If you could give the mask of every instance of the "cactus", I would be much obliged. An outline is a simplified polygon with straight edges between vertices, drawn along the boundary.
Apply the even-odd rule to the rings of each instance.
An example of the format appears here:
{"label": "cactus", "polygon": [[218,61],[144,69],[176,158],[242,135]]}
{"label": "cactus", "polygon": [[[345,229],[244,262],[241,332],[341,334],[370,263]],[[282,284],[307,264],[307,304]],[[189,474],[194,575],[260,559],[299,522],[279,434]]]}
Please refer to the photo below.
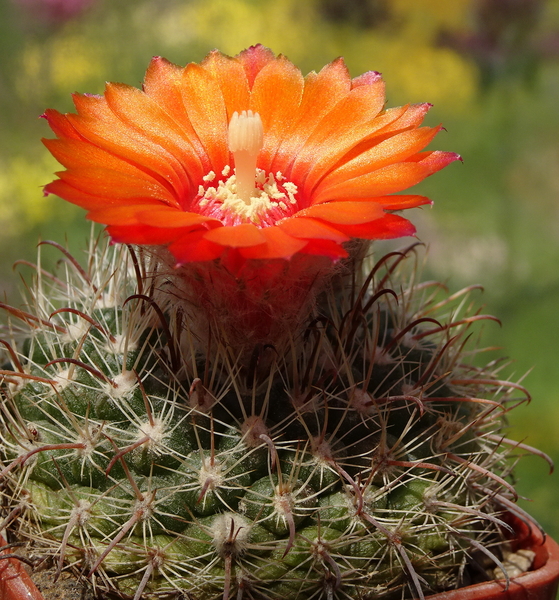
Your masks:
{"label": "cactus", "polygon": [[3,509],[6,524],[52,556],[58,574],[74,565],[98,590],[136,599],[174,596],[198,600],[241,598],[280,600],[419,597],[466,584],[488,560],[504,572],[500,551],[510,528],[503,519],[503,510],[522,516],[510,478],[518,449],[531,450],[502,436],[507,412],[530,398],[522,386],[501,379],[502,360],[478,367],[480,352],[469,348],[471,327],[484,318],[472,298],[474,287],[449,295],[442,285],[418,281],[418,247],[388,254],[373,264],[370,258],[347,259],[318,296],[306,319],[275,344],[258,344],[242,352],[221,335],[219,327],[200,320],[199,310],[176,294],[178,274],[163,268],[159,257],[144,248],[113,245],[93,235],[85,267],[56,243],[42,243],[40,253],[53,245],[63,253],[61,272],[49,273],[37,265],[24,309],[2,306],[12,316],[1,340],[5,351],[1,408]]}

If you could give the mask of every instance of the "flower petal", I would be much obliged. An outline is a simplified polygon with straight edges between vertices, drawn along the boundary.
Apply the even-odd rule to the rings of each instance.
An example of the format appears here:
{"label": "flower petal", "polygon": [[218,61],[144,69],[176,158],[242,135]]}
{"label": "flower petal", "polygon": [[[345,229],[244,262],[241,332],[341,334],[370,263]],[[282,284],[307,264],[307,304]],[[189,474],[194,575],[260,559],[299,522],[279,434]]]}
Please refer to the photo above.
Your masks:
{"label": "flower petal", "polygon": [[238,59],[227,56],[216,50],[212,52],[202,61],[201,66],[210,73],[213,78],[218,82],[223,96],[227,112],[227,120],[229,123],[234,112],[240,112],[249,108],[250,96],[250,91],[246,72],[242,64]]}
{"label": "flower petal", "polygon": [[349,256],[348,252],[340,245],[332,240],[322,239],[316,239],[310,241],[301,251],[301,253],[322,256],[326,256],[333,260],[337,260]]}
{"label": "flower petal", "polygon": [[391,195],[389,196],[380,196],[370,199],[370,201],[374,201],[380,205],[384,210],[400,210],[417,207],[425,205],[432,205],[432,200],[425,196],[419,195]]}
{"label": "flower petal", "polygon": [[246,73],[249,84],[251,89],[258,74],[268,63],[276,60],[274,53],[268,48],[260,44],[256,44],[243,51],[236,57],[241,63]]}
{"label": "flower petal", "polygon": [[264,146],[259,155],[258,166],[266,172],[270,171],[272,161],[286,132],[291,126],[297,113],[302,97],[304,82],[301,72],[289,61],[284,57],[279,57],[274,61],[270,62],[264,66],[255,78],[250,100],[250,108],[260,115],[265,133],[264,140]]}
{"label": "flower petal", "polygon": [[183,233],[180,229],[172,229],[156,228],[139,224],[130,226],[110,225],[106,229],[114,242],[130,244],[153,245],[159,245],[172,243],[176,239]]}
{"label": "flower petal", "polygon": [[322,204],[318,204],[297,213],[297,217],[310,217],[316,219],[320,219],[337,225],[342,224],[358,224],[367,223],[376,219],[382,218],[385,214],[383,210],[378,204],[365,201],[345,201],[343,202],[331,202]]}
{"label": "flower petal", "polygon": [[[105,198],[100,198],[79,190],[60,179],[47,184],[44,188],[44,195],[53,194],[85,209],[89,210],[106,207],[108,204],[115,203]],[[118,205],[124,204],[128,205],[133,204],[138,204],[139,200],[132,200],[118,199]],[[150,204],[152,200],[144,200],[145,204]]]}
{"label": "flower petal", "polygon": [[219,227],[206,233],[205,239],[227,247],[240,248],[253,246],[265,243],[266,239],[263,233],[264,230],[258,228],[254,225],[250,223],[246,223],[240,225]]}
{"label": "flower petal", "polygon": [[137,224],[148,225],[154,228],[172,229],[179,228],[190,228],[210,222],[220,223],[217,220],[191,212],[185,212],[171,208],[148,208],[143,204],[138,205],[122,206],[115,206],[92,211],[88,214],[88,218],[93,221],[109,225],[135,225]]}
{"label": "flower petal", "polygon": [[345,198],[362,198],[387,195],[404,190],[418,183],[430,175],[452,162],[460,158],[457,154],[446,152],[439,152],[436,157],[427,157],[422,153],[419,158],[413,157],[406,161],[386,166],[377,170],[346,181],[342,181],[318,193],[313,201],[318,203]]}
{"label": "flower petal", "polygon": [[289,258],[301,250],[306,246],[306,241],[300,240],[289,235],[279,227],[272,227],[264,228],[260,230],[266,241],[263,246],[256,246],[244,248],[240,250],[241,255],[246,258],[267,259],[282,258],[286,259]]}
{"label": "flower petal", "polygon": [[296,238],[305,239],[326,239],[334,241],[337,243],[348,241],[350,238],[333,227],[315,219],[306,217],[298,216],[286,219],[277,224],[283,231]]}
{"label": "flower petal", "polygon": [[382,109],[385,101],[383,80],[379,79],[375,84],[358,87],[352,90],[341,100],[334,107],[320,122],[301,149],[293,165],[292,171],[289,175],[292,181],[304,183],[304,191],[308,194],[317,181],[321,179],[340,158],[363,139],[364,133],[360,126],[366,123],[370,129],[374,127],[374,119]]}
{"label": "flower petal", "polygon": [[[195,150],[184,135],[180,126],[146,94],[136,88],[122,84],[110,84],[106,85],[105,96],[109,107],[118,118],[132,129],[144,135],[177,159],[184,175],[190,182],[189,188],[197,189],[198,182],[205,174],[199,158]],[[185,196],[189,194],[187,190]]]}
{"label": "flower petal", "polygon": [[390,239],[415,235],[416,230],[412,223],[406,219],[398,215],[390,214],[385,214],[383,218],[375,220],[369,223],[353,225],[340,225],[340,229],[350,236],[355,238],[368,239]]}
{"label": "flower petal", "polygon": [[147,178],[137,178],[131,175],[112,170],[101,168],[85,168],[81,167],[61,172],[56,174],[65,182],[75,188],[99,198],[105,198],[106,204],[117,203],[122,199],[129,200],[150,200],[157,204],[165,204],[176,207],[176,200],[169,194],[168,190],[156,182],[151,181]]}
{"label": "flower petal", "polygon": [[185,188],[184,170],[176,158],[146,136],[123,123],[110,109],[105,99],[87,96],[75,95],[74,100],[79,115],[67,114],[68,120],[80,135],[94,145],[131,162],[166,186],[178,199]]}
{"label": "flower petal", "polygon": [[71,139],[83,139],[69,121],[66,115],[62,114],[55,110],[51,109],[47,109],[42,117],[46,119],[49,125],[57,137]]}
{"label": "flower petal", "polygon": [[206,230],[198,230],[196,231],[187,233],[183,235],[170,245],[169,249],[176,259],[178,264],[182,264],[192,262],[213,260],[220,257],[223,252],[223,246],[212,242],[204,238]]}
{"label": "flower petal", "polygon": [[313,72],[305,77],[303,95],[297,114],[288,130],[284,131],[283,138],[270,167],[270,171],[288,173],[300,150],[321,120],[350,90],[351,83],[348,70],[344,60],[340,58],[327,65],[317,74]]}
{"label": "flower petal", "polygon": [[212,169],[216,173],[220,173],[229,162],[229,150],[227,144],[227,130],[228,126],[227,113],[223,95],[219,83],[208,71],[198,64],[191,63],[183,70],[181,92],[188,116],[197,135],[205,149],[209,157]]}
{"label": "flower petal", "polygon": [[144,79],[143,89],[147,95],[153,99],[166,113],[172,117],[181,128],[184,136],[190,143],[197,153],[205,173],[211,171],[211,163],[206,150],[196,134],[186,111],[181,90],[183,73],[184,69],[160,57],[154,57],[149,66]]}
{"label": "flower petal", "polygon": [[394,135],[380,141],[364,152],[335,168],[321,181],[316,190],[317,195],[326,190],[331,186],[377,170],[388,165],[404,161],[427,146],[441,129],[425,127],[418,129],[408,130]]}

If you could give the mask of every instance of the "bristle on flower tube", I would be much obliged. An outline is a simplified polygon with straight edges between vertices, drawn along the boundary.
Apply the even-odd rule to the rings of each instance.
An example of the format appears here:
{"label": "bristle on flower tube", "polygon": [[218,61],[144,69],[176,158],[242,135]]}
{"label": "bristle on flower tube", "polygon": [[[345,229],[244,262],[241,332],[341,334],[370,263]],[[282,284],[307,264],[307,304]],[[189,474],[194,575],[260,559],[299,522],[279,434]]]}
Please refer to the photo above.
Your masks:
{"label": "bristle on flower tube", "polygon": [[228,146],[234,156],[237,191],[237,196],[243,200],[246,204],[250,204],[250,200],[255,188],[256,166],[258,155],[263,146],[263,126],[259,113],[249,110],[240,112],[234,112],[228,128]]}

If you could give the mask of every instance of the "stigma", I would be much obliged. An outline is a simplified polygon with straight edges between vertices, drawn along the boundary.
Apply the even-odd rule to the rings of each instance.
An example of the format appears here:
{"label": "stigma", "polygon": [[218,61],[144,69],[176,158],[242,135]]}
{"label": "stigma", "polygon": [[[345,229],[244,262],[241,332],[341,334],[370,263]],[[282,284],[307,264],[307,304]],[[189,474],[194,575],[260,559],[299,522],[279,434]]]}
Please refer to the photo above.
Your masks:
{"label": "stigma", "polygon": [[252,197],[255,191],[256,173],[256,166],[259,152],[263,147],[263,127],[260,115],[251,110],[234,113],[229,124],[228,133],[228,146],[234,158],[236,182],[236,196],[246,204],[250,205]]}

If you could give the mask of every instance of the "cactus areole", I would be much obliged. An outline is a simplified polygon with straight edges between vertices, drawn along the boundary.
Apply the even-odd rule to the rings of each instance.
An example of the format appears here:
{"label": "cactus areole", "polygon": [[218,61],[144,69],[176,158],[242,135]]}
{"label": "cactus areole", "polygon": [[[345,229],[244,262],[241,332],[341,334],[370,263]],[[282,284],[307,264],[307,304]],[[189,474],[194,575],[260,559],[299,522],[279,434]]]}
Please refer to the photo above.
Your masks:
{"label": "cactus areole", "polygon": [[[429,104],[385,109],[383,80],[374,72],[351,79],[341,59],[305,77],[286,59],[258,45],[233,58],[214,51],[200,64],[180,68],[156,57],[149,67],[142,90],[109,83],[103,96],[75,96],[77,114],[44,113],[57,138],[44,143],[65,168],[45,190],[87,208],[89,219],[107,225],[108,236],[94,232],[83,262],[54,242],[42,242],[23,309],[1,304],[10,317],[2,335],[1,466],[2,529],[51,567],[55,579],[72,570],[101,595],[133,599],[184,598],[191,600],[360,600],[422,598],[488,579],[512,590],[515,578],[535,567],[533,550],[515,545],[509,520],[531,521],[517,505],[510,470],[519,453],[543,453],[505,437],[506,414],[530,398],[526,389],[504,377],[501,360],[480,367],[469,337],[479,321],[496,320],[475,308],[475,286],[452,294],[436,283],[419,281],[417,243],[373,260],[367,241],[414,234],[413,225],[393,212],[431,202],[421,195],[396,195],[458,158],[454,153],[423,150],[441,128],[419,127]],[[43,252],[63,253],[55,273],[40,267]]]}
{"label": "cactus areole", "polygon": [[[534,569],[514,578],[506,590],[504,580],[480,583],[426,597],[426,600],[524,600],[528,597],[534,600],[555,600],[557,594],[559,579],[559,545],[549,537],[543,539],[541,533],[531,525],[517,521],[514,525],[515,534],[523,542],[521,547],[535,551]],[[45,600],[20,561],[14,558],[7,558],[0,563],[0,597],[4,600]],[[0,546],[5,546],[5,541],[0,537]],[[526,526],[531,530],[526,536]],[[10,551],[5,550],[4,555]]]}

